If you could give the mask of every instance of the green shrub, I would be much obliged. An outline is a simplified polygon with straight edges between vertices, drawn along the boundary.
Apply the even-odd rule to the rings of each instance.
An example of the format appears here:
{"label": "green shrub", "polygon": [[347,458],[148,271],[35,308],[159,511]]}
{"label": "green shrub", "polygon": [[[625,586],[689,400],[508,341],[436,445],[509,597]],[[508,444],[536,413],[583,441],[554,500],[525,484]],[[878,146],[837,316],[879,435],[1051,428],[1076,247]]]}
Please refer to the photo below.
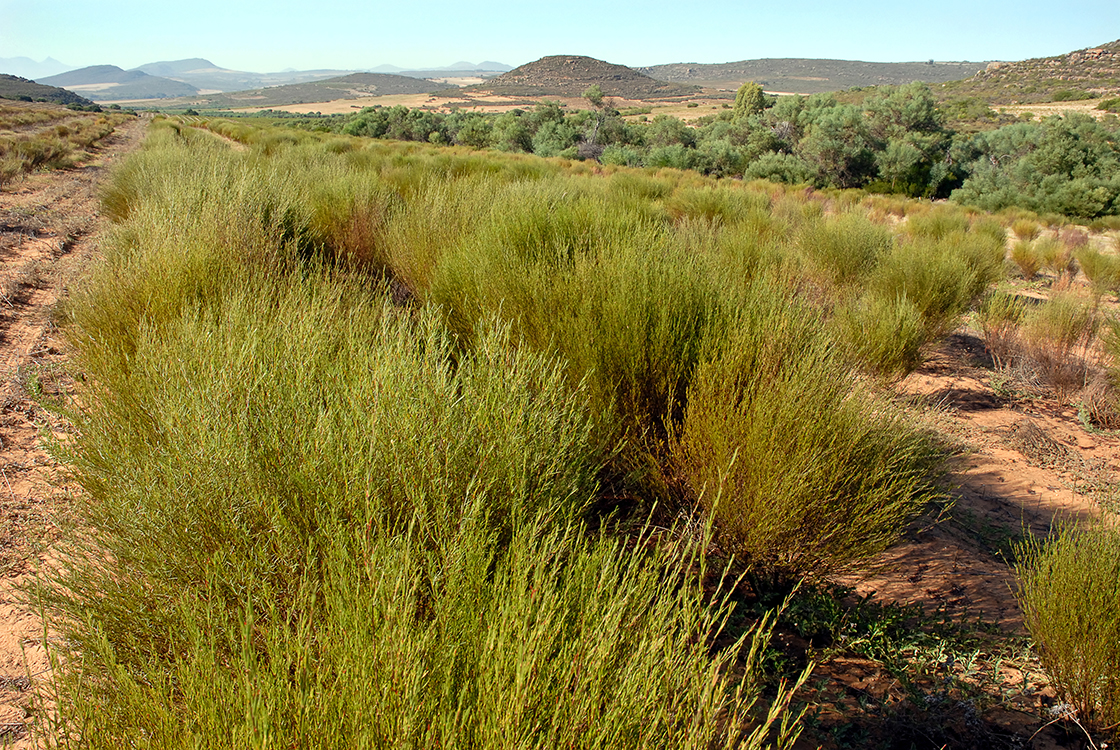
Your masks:
{"label": "green shrub", "polygon": [[905,295],[886,297],[871,293],[852,300],[836,309],[833,324],[838,338],[856,362],[867,371],[888,379],[898,378],[907,375],[918,367],[922,362],[921,349],[928,341],[928,334],[921,313]]}
{"label": "green shrub", "polygon": [[928,481],[934,451],[910,422],[858,386],[814,312],[767,285],[761,285],[724,336],[712,336],[689,386],[687,413],[671,444],[674,462],[701,508],[715,519],[718,543],[737,556],[754,575],[774,577],[825,575],[870,558],[896,538],[904,520],[935,494]]}
{"label": "green shrub", "polygon": [[[293,740],[306,747],[451,745],[508,748],[512,736],[548,746],[760,746],[768,731],[750,710],[758,694],[758,659],[768,634],[765,624],[714,655],[711,647],[731,612],[725,590],[704,587],[703,542],[656,540],[645,530],[635,544],[585,533],[577,521],[592,496],[601,455],[592,443],[585,395],[567,383],[557,362],[516,348],[500,326],[479,332],[473,352],[453,362],[453,345],[432,313],[415,321],[390,310],[379,294],[344,280],[273,277],[227,288],[212,310],[194,308],[139,331],[128,373],[90,373],[109,388],[94,391],[73,460],[85,493],[59,582],[43,591],[66,635],[66,673],[59,682],[63,726],[80,728],[89,747],[232,747]],[[784,712],[791,695],[781,692],[774,717]]]}
{"label": "green shrub", "polygon": [[1058,276],[1070,274],[1076,269],[1073,265],[1073,254],[1070,247],[1056,238],[1044,238],[1035,243],[1034,250],[1043,267]]}
{"label": "green shrub", "polygon": [[954,233],[941,240],[918,238],[898,243],[868,278],[868,286],[883,298],[903,296],[921,313],[928,340],[934,340],[945,335],[955,327],[959,318],[969,306],[1002,272],[1004,249],[990,238],[982,235]]}
{"label": "green shrub", "polygon": [[1042,266],[1042,259],[1030,241],[1021,239],[1013,244],[1010,253],[1010,258],[1014,262],[1028,282],[1033,280]]}
{"label": "green shrub", "polygon": [[887,228],[874,224],[863,216],[855,213],[845,213],[834,219],[808,223],[801,228],[797,241],[797,247],[806,258],[814,275],[827,284],[837,286],[855,284],[866,277],[882,258],[889,253],[894,244],[894,237]]}
{"label": "green shrub", "polygon": [[907,219],[906,230],[910,235],[937,240],[941,240],[953,234],[966,232],[970,226],[968,215],[958,208],[941,205],[933,208],[926,212],[910,214]]}
{"label": "green shrub", "polygon": [[985,345],[998,368],[1011,363],[1012,358],[1018,354],[1019,342],[1018,329],[1027,309],[1027,303],[1019,296],[1005,291],[996,291],[989,295],[980,306],[978,310],[978,319]]}
{"label": "green shrub", "polygon": [[1120,256],[1106,255],[1095,249],[1088,247],[1083,247],[1075,253],[1075,257],[1083,272],[1089,281],[1095,293],[1101,294],[1107,291],[1120,292]]}
{"label": "green shrub", "polygon": [[1046,302],[1031,309],[1024,315],[1019,334],[1021,341],[1020,355],[1031,369],[1054,390],[1058,399],[1064,401],[1085,384],[1086,366],[1082,355],[1094,337],[1099,320],[1095,307],[1068,293],[1056,295]]}
{"label": "green shrub", "polygon": [[1016,237],[1023,241],[1030,242],[1034,241],[1039,235],[1041,231],[1040,225],[1035,221],[1028,219],[1016,219],[1012,224],[1011,228]]}
{"label": "green shrub", "polygon": [[1090,729],[1114,735],[1120,716],[1120,552],[1120,535],[1114,527],[1101,523],[1081,531],[1065,526],[1048,542],[1029,542],[1020,547],[1017,569],[1020,580],[1018,595],[1027,628],[1038,647],[1041,659],[1062,700],[1072,705],[1079,720]]}

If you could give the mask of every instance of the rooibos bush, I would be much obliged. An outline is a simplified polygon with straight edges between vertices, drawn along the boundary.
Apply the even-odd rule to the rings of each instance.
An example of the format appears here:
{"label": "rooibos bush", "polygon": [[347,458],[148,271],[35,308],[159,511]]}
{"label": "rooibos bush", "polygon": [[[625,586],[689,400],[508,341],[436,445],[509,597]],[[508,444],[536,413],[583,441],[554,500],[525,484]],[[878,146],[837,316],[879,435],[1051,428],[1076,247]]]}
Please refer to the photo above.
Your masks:
{"label": "rooibos bush", "polygon": [[1072,705],[1079,719],[1090,728],[1114,734],[1120,718],[1120,531],[1105,523],[1099,523],[1083,531],[1068,527],[1061,529],[1049,542],[1030,542],[1020,547],[1017,569],[1020,579],[1018,596],[1027,628],[1038,647],[1043,665],[1063,700]]}

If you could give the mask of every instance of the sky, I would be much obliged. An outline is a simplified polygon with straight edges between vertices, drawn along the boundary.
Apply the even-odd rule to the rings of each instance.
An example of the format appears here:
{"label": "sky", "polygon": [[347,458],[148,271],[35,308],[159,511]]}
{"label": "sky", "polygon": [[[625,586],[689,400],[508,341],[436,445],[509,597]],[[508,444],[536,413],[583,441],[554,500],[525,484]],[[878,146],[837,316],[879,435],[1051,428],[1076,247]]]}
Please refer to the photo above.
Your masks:
{"label": "sky", "polygon": [[716,63],[758,58],[801,57],[887,62],[1016,60],[1055,55],[1120,39],[1120,1],[961,0],[921,3],[875,0],[822,1],[818,0],[700,0],[693,2],[646,0],[640,3],[614,3],[603,0],[491,0],[482,4],[451,0],[318,0],[195,0],[164,2],[149,0],[0,0],[0,58],[27,57],[40,61],[49,56],[75,67],[109,63],[126,69],[152,62],[202,57],[224,68],[269,73],[286,69],[367,69],[383,64],[422,68],[488,60],[516,66],[551,54],[580,54],[632,66],[680,62]]}

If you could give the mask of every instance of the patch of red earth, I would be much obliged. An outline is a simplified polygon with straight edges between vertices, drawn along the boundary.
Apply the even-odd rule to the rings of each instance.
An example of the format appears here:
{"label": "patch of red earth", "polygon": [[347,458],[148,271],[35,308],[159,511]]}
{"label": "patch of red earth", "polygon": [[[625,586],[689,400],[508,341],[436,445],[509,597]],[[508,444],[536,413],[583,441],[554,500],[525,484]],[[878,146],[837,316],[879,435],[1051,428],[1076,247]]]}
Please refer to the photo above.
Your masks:
{"label": "patch of red earth", "polygon": [[132,120],[95,147],[96,161],[81,168],[32,175],[0,192],[0,746],[20,750],[37,747],[33,730],[44,723],[51,706],[41,688],[51,673],[42,619],[21,591],[51,559],[51,549],[68,506],[68,492],[60,477],[60,466],[44,449],[44,434],[64,441],[68,425],[39,405],[40,401],[66,398],[69,388],[61,366],[65,361],[64,346],[52,323],[53,308],[65,294],[69,280],[95,255],[100,221],[96,190],[112,161],[139,145],[145,123]]}

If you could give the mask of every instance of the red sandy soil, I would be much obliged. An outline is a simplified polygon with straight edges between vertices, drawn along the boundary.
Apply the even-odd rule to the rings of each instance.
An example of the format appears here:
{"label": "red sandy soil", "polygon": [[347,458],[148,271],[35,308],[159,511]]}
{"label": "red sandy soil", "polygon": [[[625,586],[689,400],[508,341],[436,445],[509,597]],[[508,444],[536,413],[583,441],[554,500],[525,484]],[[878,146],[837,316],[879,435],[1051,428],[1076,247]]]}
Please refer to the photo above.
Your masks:
{"label": "red sandy soil", "polygon": [[20,588],[50,560],[50,549],[67,514],[69,492],[56,461],[44,449],[44,438],[65,439],[66,424],[39,403],[66,398],[70,389],[62,370],[64,346],[52,321],[52,312],[74,276],[97,252],[97,231],[100,225],[96,189],[110,165],[140,142],[145,124],[131,120],[93,149],[96,159],[81,168],[31,175],[0,192],[0,746],[20,750],[36,746],[29,729],[43,722],[50,704],[39,688],[51,674],[42,620]]}

